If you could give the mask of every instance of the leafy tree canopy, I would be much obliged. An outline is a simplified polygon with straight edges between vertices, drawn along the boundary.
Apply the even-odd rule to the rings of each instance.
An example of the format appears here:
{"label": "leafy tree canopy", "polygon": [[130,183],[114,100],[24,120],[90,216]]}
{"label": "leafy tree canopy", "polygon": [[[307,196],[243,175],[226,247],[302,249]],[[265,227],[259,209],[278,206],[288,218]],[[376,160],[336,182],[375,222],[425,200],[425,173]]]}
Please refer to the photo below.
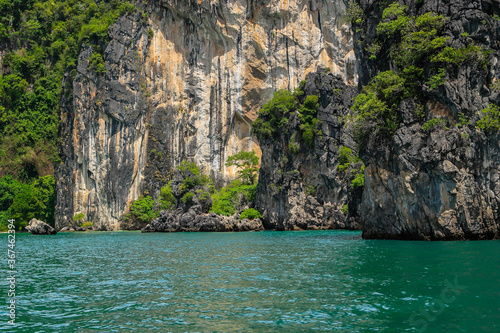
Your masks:
{"label": "leafy tree canopy", "polygon": [[249,152],[242,151],[232,156],[228,157],[227,161],[225,165],[228,166],[234,166],[238,168],[239,177],[242,182],[246,184],[253,185],[256,181],[258,173],[259,167],[259,159],[256,154],[253,150]]}

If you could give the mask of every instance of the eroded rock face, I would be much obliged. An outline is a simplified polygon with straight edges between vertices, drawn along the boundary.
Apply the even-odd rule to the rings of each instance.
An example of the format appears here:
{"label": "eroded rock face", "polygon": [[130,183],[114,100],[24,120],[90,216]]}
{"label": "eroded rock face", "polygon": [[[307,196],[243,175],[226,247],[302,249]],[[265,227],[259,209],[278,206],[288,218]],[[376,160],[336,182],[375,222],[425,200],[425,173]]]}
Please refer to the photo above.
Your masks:
{"label": "eroded rock face", "polygon": [[33,218],[26,227],[26,230],[31,233],[37,235],[57,234],[57,232],[53,227],[46,223],[40,220]]}
{"label": "eroded rock face", "polygon": [[[487,1],[424,1],[421,6],[407,1],[410,12],[417,15],[433,11],[450,18],[445,27],[445,32],[454,47],[464,47],[464,35],[474,43],[490,50],[490,62],[486,71],[473,62],[468,62],[454,69],[448,77],[446,83],[434,90],[424,90],[421,102],[424,106],[425,118],[419,120],[414,103],[408,99],[402,102],[399,109],[403,122],[392,139],[370,138],[369,143],[361,148],[361,156],[366,165],[365,182],[361,212],[364,238],[414,239],[438,240],[453,239],[500,239],[500,185],[499,181],[500,165],[500,154],[499,135],[494,133],[488,134],[476,127],[476,121],[483,116],[480,111],[491,103],[498,105],[500,101],[499,93],[492,88],[492,83],[500,78],[499,57],[499,39],[500,23],[491,17],[494,13],[499,14],[499,7]],[[358,49],[361,68],[361,80],[365,83],[379,71],[389,68],[387,59],[369,60],[365,49]],[[369,17],[365,31],[365,43],[370,44],[381,10],[371,2],[362,0],[361,5]],[[424,130],[422,126],[425,121],[437,117],[447,121],[447,125]],[[461,124],[460,114],[471,123]]]}
{"label": "eroded rock face", "polygon": [[363,237],[369,238],[420,239],[434,240],[447,239],[492,239],[500,237],[500,217],[499,213],[500,193],[500,154],[499,135],[486,136],[480,131],[473,128],[464,128],[438,129],[427,135],[422,132],[420,124],[399,129],[386,156],[370,163],[366,168],[365,187],[361,209],[364,226]]}
{"label": "eroded rock face", "polygon": [[262,155],[256,199],[256,208],[263,213],[263,220],[266,228],[282,230],[333,229],[361,229],[358,219],[358,209],[362,188],[352,188],[351,183],[352,179],[351,172],[354,168],[360,168],[361,164],[354,164],[347,170],[340,172],[337,168],[340,147],[344,146],[354,149],[351,130],[346,127],[342,117],[349,114],[352,103],[352,98],[356,96],[357,89],[344,83],[341,77],[335,76],[327,70],[321,68],[318,72],[308,74],[303,88],[304,94],[301,98],[301,103],[309,95],[316,95],[319,99],[319,106],[317,118],[321,120],[322,136],[315,136],[313,148],[301,139],[300,122],[297,112],[291,115],[287,124],[278,134],[270,139],[259,137]]}
{"label": "eroded rock face", "polygon": [[224,165],[226,158],[241,150],[260,149],[250,133],[250,125],[260,107],[271,98],[273,91],[283,88],[294,89],[307,73],[322,65],[347,82],[356,83],[357,74],[350,27],[345,18],[345,5],[343,1],[300,0],[287,2],[273,0],[253,1],[230,0],[226,2],[164,0],[147,2],[145,19],[139,14],[121,18],[110,30],[111,41],[103,54],[106,74],[98,74],[89,68],[89,60],[94,50],[85,47],[80,55],[76,77],[68,76],[66,82],[74,96],[63,99],[61,117],[61,163],[56,169],[57,191],[56,224],[59,228],[68,225],[71,217],[81,212],[100,229],[115,229],[118,220],[132,202],[143,192],[153,195],[171,178],[173,168],[185,159],[193,160],[220,185],[235,176],[235,169]]}

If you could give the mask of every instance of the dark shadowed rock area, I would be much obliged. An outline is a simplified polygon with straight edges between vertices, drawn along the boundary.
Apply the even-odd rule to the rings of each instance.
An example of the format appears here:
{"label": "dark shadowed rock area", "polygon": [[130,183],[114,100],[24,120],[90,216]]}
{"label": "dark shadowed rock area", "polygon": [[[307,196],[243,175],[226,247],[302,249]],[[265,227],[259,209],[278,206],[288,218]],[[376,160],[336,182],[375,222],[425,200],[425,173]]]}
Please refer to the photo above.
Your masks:
{"label": "dark shadowed rock area", "polygon": [[312,147],[301,138],[300,123],[298,111],[290,114],[287,125],[271,138],[258,137],[262,152],[261,165],[257,190],[256,208],[263,213],[263,221],[266,228],[282,230],[330,229],[360,229],[358,208],[363,188],[352,188],[351,183],[353,177],[351,171],[361,166],[353,164],[348,170],[341,172],[337,170],[340,147],[345,146],[354,149],[351,130],[345,126],[344,116],[349,114],[352,101],[358,91],[355,87],[346,85],[341,78],[333,75],[327,70],[321,69],[314,73],[308,74],[302,88],[305,94],[298,99],[302,104],[308,95],[318,95],[319,106],[317,116],[321,123],[322,135],[316,135]]}
{"label": "dark shadowed rock area", "polygon": [[[491,103],[499,105],[499,91],[494,84],[500,77],[498,63],[500,22],[492,16],[500,14],[498,1],[435,1],[399,1],[407,6],[411,16],[432,11],[447,17],[443,35],[449,38],[447,44],[459,49],[468,45],[476,45],[488,50],[488,64],[484,68],[472,59],[452,68],[447,74],[445,83],[435,89],[424,88],[418,102],[426,113],[422,120],[416,117],[416,105],[408,99],[401,103],[399,109],[401,124],[392,138],[383,140],[375,136],[370,137],[367,144],[361,147],[360,155],[366,166],[364,194],[360,211],[364,238],[445,240],[462,239],[500,239],[500,185],[499,181],[500,165],[499,134],[485,132],[476,127],[477,120],[485,116],[480,112]],[[376,59],[371,58],[366,46],[373,44],[376,34],[376,27],[381,18],[383,8],[373,1],[361,0],[360,4],[367,18],[360,27],[362,32],[358,34],[357,53],[360,66],[360,80],[364,85],[379,72],[393,68],[394,64],[383,46]],[[422,128],[424,123],[434,118],[441,119],[447,126],[436,126],[426,130]],[[424,68],[424,75],[438,69],[429,61]]]}

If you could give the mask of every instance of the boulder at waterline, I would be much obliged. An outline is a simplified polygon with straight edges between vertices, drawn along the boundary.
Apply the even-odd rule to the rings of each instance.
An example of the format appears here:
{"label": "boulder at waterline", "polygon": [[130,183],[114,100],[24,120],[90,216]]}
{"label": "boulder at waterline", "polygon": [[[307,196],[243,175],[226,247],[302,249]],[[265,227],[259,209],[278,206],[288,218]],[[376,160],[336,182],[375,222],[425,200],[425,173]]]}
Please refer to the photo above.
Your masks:
{"label": "boulder at waterline", "polygon": [[57,234],[57,232],[53,227],[42,221],[37,219],[33,218],[29,223],[27,227],[26,226],[26,230],[33,234],[40,235],[53,234]]}

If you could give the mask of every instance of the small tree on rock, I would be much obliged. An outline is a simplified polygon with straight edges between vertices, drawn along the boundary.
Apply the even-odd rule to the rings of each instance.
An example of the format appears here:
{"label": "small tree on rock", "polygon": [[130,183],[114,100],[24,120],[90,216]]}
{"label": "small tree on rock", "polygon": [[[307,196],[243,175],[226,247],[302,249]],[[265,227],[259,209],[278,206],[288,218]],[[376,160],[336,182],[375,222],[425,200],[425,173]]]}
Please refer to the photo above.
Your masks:
{"label": "small tree on rock", "polygon": [[238,172],[240,180],[244,183],[252,185],[254,184],[256,180],[259,167],[259,159],[256,155],[254,150],[248,152],[242,151],[236,154],[231,156],[227,158],[226,166],[235,166],[239,169]]}

